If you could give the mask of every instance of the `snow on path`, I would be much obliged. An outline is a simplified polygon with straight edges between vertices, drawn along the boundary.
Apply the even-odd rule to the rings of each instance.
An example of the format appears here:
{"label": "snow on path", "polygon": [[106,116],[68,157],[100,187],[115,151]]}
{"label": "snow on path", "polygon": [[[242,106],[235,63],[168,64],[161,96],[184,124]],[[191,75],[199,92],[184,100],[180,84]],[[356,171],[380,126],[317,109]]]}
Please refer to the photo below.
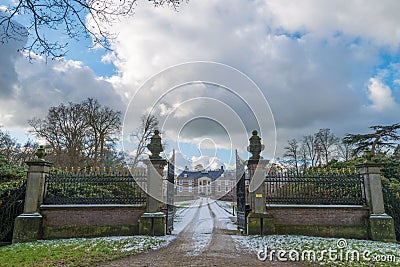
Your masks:
{"label": "snow on path", "polygon": [[193,230],[192,243],[193,251],[189,254],[192,256],[197,256],[208,247],[212,239],[212,235],[214,226],[212,217],[208,206],[209,202],[209,199],[202,198],[202,203],[199,208],[199,215],[196,223]]}
{"label": "snow on path", "polygon": [[229,218],[233,216],[233,215],[229,213],[218,205],[215,200],[210,203],[211,211],[215,214],[216,218],[221,224],[224,227],[221,229],[232,230],[237,230],[237,226],[233,223],[231,219]]}
{"label": "snow on path", "polygon": [[202,201],[201,199],[197,199],[193,204],[188,207],[187,208],[178,210],[175,215],[178,219],[179,220],[174,221],[172,235],[176,236],[177,235],[193,220],[199,206],[201,205]]}

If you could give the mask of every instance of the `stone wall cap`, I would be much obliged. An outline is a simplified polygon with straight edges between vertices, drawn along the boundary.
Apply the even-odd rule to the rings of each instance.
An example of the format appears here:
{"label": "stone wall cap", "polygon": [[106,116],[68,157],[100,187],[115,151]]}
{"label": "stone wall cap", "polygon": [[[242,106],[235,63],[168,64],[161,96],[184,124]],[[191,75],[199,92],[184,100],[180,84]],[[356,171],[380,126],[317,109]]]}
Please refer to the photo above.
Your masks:
{"label": "stone wall cap", "polygon": [[43,216],[39,213],[26,214],[22,213],[24,214],[21,214],[17,217],[30,218],[40,218]]}
{"label": "stone wall cap", "polygon": [[142,217],[165,217],[166,215],[162,212],[147,212],[143,213]]}
{"label": "stone wall cap", "polygon": [[371,162],[367,161],[369,162],[365,162],[354,165],[357,167],[355,168],[371,167],[382,167],[382,164],[381,163]]}
{"label": "stone wall cap", "polygon": [[385,213],[381,214],[372,214],[371,213],[370,218],[383,219],[389,219],[389,218],[391,219],[392,217]]}
{"label": "stone wall cap", "polygon": [[51,167],[53,164],[50,162],[45,161],[41,160],[37,160],[33,161],[26,161],[25,163],[29,166],[44,166]]}

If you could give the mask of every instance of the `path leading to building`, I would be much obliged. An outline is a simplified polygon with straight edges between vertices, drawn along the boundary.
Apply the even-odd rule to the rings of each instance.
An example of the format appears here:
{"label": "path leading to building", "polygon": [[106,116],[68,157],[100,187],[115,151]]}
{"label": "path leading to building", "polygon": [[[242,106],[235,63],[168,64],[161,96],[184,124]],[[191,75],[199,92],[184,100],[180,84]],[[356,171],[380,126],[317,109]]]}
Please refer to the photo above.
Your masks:
{"label": "path leading to building", "polygon": [[237,246],[232,237],[234,231],[229,229],[230,214],[220,207],[213,201],[207,198],[203,198],[198,200],[190,207],[182,211],[179,215],[180,221],[175,223],[175,227],[173,235],[177,235],[169,245],[157,250],[150,251],[137,255],[114,261],[99,264],[98,266],[134,266],[141,267],[150,266],[154,267],[165,266],[303,266],[298,263],[268,262],[260,262],[255,254],[249,253]]}

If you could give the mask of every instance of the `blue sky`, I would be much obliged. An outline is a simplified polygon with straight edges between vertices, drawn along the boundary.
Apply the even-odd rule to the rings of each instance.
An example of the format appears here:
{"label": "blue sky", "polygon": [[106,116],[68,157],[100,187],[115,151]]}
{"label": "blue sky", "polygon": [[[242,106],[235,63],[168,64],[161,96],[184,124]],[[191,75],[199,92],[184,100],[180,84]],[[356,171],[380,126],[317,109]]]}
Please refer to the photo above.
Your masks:
{"label": "blue sky", "polygon": [[[232,165],[229,155],[236,147],[243,157],[247,157],[246,146],[254,121],[243,106],[225,91],[194,85],[184,87],[179,93],[162,95],[166,88],[177,85],[179,81],[201,78],[216,81],[235,90],[240,97],[249,101],[252,111],[261,118],[269,118],[260,126],[266,147],[264,155],[269,158],[282,155],[287,140],[315,132],[322,128],[330,128],[339,138],[347,133],[367,132],[370,125],[395,123],[399,121],[400,101],[400,18],[397,13],[400,8],[400,2],[395,0],[369,1],[360,5],[360,1],[281,0],[253,1],[204,0],[184,2],[177,11],[167,7],[155,8],[146,1],[139,2],[134,16],[106,27],[119,35],[111,44],[113,51],[90,49],[91,39],[70,43],[69,51],[64,61],[46,63],[41,57],[30,63],[15,51],[16,44],[3,44],[0,50],[0,125],[22,138],[28,130],[27,118],[44,116],[49,107],[67,101],[79,101],[87,97],[97,97],[100,102],[125,112],[132,102],[137,109],[125,124],[131,131],[138,122],[140,113],[153,107],[165,125],[170,149],[181,141],[182,157],[215,168],[222,163]],[[169,76],[154,78],[146,88],[142,86],[152,77],[172,66],[191,61],[209,61],[221,63],[239,71],[233,75],[229,70],[198,68],[168,72]],[[186,135],[179,135],[179,129],[200,113],[217,120],[227,131],[220,132],[212,125],[192,126]],[[206,136],[212,140],[213,147],[204,150],[206,156],[200,158],[198,146]],[[253,87],[239,79],[239,72],[249,77],[257,86]],[[5,0],[0,0],[0,7],[11,3]],[[274,121],[277,131],[268,123]],[[211,159],[216,152],[219,160]],[[155,104],[157,98],[162,99]]]}

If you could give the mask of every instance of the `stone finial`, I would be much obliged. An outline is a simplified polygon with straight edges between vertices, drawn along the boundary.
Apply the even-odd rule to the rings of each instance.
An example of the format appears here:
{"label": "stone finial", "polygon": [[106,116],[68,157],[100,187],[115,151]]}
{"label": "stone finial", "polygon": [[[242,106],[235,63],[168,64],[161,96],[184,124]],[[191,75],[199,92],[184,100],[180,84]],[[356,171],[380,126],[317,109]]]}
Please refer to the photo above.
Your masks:
{"label": "stone finial", "polygon": [[260,155],[261,151],[264,149],[264,145],[261,144],[261,139],[258,135],[258,133],[255,129],[252,133],[252,135],[249,140],[250,144],[247,148],[247,149],[252,155],[250,158],[250,160],[257,160],[262,158]]}
{"label": "stone finial", "polygon": [[364,157],[368,163],[369,162],[370,162],[373,156],[371,151],[367,148],[364,150]]}
{"label": "stone finial", "polygon": [[151,153],[150,159],[161,159],[161,156],[159,155],[163,150],[162,144],[161,142],[161,138],[158,130],[155,130],[150,142],[147,146],[147,147]]}
{"label": "stone finial", "polygon": [[40,145],[35,154],[36,155],[38,159],[36,160],[41,161],[45,161],[45,159],[44,159],[47,154],[46,155],[45,149],[43,145]]}

